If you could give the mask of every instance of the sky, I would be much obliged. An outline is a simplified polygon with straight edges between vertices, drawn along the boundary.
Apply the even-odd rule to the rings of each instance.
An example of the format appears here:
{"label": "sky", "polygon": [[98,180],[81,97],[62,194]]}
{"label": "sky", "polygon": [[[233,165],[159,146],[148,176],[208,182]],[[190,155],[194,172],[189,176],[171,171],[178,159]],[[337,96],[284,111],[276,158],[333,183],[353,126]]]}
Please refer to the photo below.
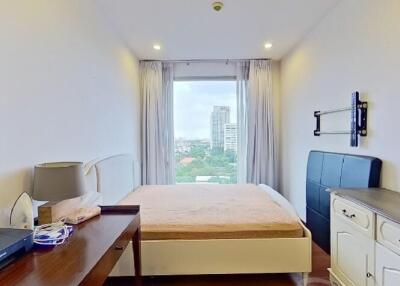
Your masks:
{"label": "sky", "polygon": [[210,116],[214,105],[223,106],[230,106],[231,122],[236,122],[236,81],[174,81],[174,118],[175,138],[198,139],[209,139],[210,135]]}

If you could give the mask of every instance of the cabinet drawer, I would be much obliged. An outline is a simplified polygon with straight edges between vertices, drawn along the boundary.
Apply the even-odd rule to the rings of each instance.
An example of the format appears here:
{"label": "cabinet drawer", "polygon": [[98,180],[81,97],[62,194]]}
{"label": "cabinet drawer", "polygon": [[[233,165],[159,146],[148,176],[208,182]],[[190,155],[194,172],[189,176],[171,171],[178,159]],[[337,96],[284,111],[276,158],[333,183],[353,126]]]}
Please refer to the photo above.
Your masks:
{"label": "cabinet drawer", "polygon": [[383,245],[387,247],[399,255],[400,255],[400,224],[394,222],[383,217],[379,215],[377,217],[377,241],[381,243]]}
{"label": "cabinet drawer", "polygon": [[331,211],[333,216],[354,226],[356,230],[357,230],[372,238],[374,237],[375,228],[374,227],[375,220],[374,219],[375,217],[373,212],[359,205],[342,198],[334,195],[331,202]]}

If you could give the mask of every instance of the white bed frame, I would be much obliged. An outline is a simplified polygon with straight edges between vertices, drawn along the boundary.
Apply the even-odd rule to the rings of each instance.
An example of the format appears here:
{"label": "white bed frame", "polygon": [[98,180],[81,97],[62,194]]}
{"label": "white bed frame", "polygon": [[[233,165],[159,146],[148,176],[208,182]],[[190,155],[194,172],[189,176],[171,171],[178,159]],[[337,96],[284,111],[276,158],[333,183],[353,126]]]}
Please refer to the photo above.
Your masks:
{"label": "white bed frame", "polygon": [[[310,231],[301,223],[304,231],[304,236],[300,238],[235,239],[176,240],[160,240],[142,241],[141,245],[142,267],[142,274],[146,276],[167,275],[230,274],[281,273],[303,273],[302,283],[307,286],[308,274],[312,269],[312,240]],[[107,194],[112,194],[112,201],[103,201],[103,204],[113,204],[135,188],[134,171],[134,161],[130,155],[119,155],[95,160],[86,165],[86,172],[89,186],[97,186],[97,190],[105,197],[111,197]],[[132,248],[128,247],[113,270],[110,276],[134,276],[134,270]],[[294,209],[287,200],[276,192],[274,196],[276,201],[291,213],[295,213]]]}

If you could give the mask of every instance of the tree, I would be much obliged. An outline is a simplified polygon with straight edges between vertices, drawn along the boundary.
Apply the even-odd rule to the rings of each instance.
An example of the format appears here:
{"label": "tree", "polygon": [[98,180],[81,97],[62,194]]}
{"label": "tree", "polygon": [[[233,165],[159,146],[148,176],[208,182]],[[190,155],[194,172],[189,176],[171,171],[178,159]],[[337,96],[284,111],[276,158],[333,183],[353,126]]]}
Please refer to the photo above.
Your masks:
{"label": "tree", "polygon": [[[219,148],[210,149],[209,144],[199,140],[190,140],[186,146],[190,146],[190,150],[180,151],[177,147],[175,157],[177,161],[176,172],[176,179],[178,183],[186,183],[195,182],[197,176],[212,176],[209,182],[220,183],[237,183],[236,173],[237,175],[236,164],[237,157],[235,152],[230,150],[225,151]],[[187,164],[180,164],[179,162],[186,157],[196,158],[191,163]]]}

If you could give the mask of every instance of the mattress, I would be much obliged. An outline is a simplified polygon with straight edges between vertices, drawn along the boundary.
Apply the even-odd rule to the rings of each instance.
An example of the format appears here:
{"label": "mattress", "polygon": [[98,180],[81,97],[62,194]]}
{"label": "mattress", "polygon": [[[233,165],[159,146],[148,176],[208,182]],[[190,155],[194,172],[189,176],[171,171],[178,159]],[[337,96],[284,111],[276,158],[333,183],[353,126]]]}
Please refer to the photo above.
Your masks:
{"label": "mattress", "polygon": [[294,238],[303,236],[303,229],[298,218],[292,215],[272,199],[265,190],[258,186],[250,184],[224,185],[211,184],[180,184],[176,185],[157,185],[141,186],[121,200],[118,204],[125,205],[133,204],[141,206],[141,231],[143,240],[194,239],[232,239],[255,238]]}

